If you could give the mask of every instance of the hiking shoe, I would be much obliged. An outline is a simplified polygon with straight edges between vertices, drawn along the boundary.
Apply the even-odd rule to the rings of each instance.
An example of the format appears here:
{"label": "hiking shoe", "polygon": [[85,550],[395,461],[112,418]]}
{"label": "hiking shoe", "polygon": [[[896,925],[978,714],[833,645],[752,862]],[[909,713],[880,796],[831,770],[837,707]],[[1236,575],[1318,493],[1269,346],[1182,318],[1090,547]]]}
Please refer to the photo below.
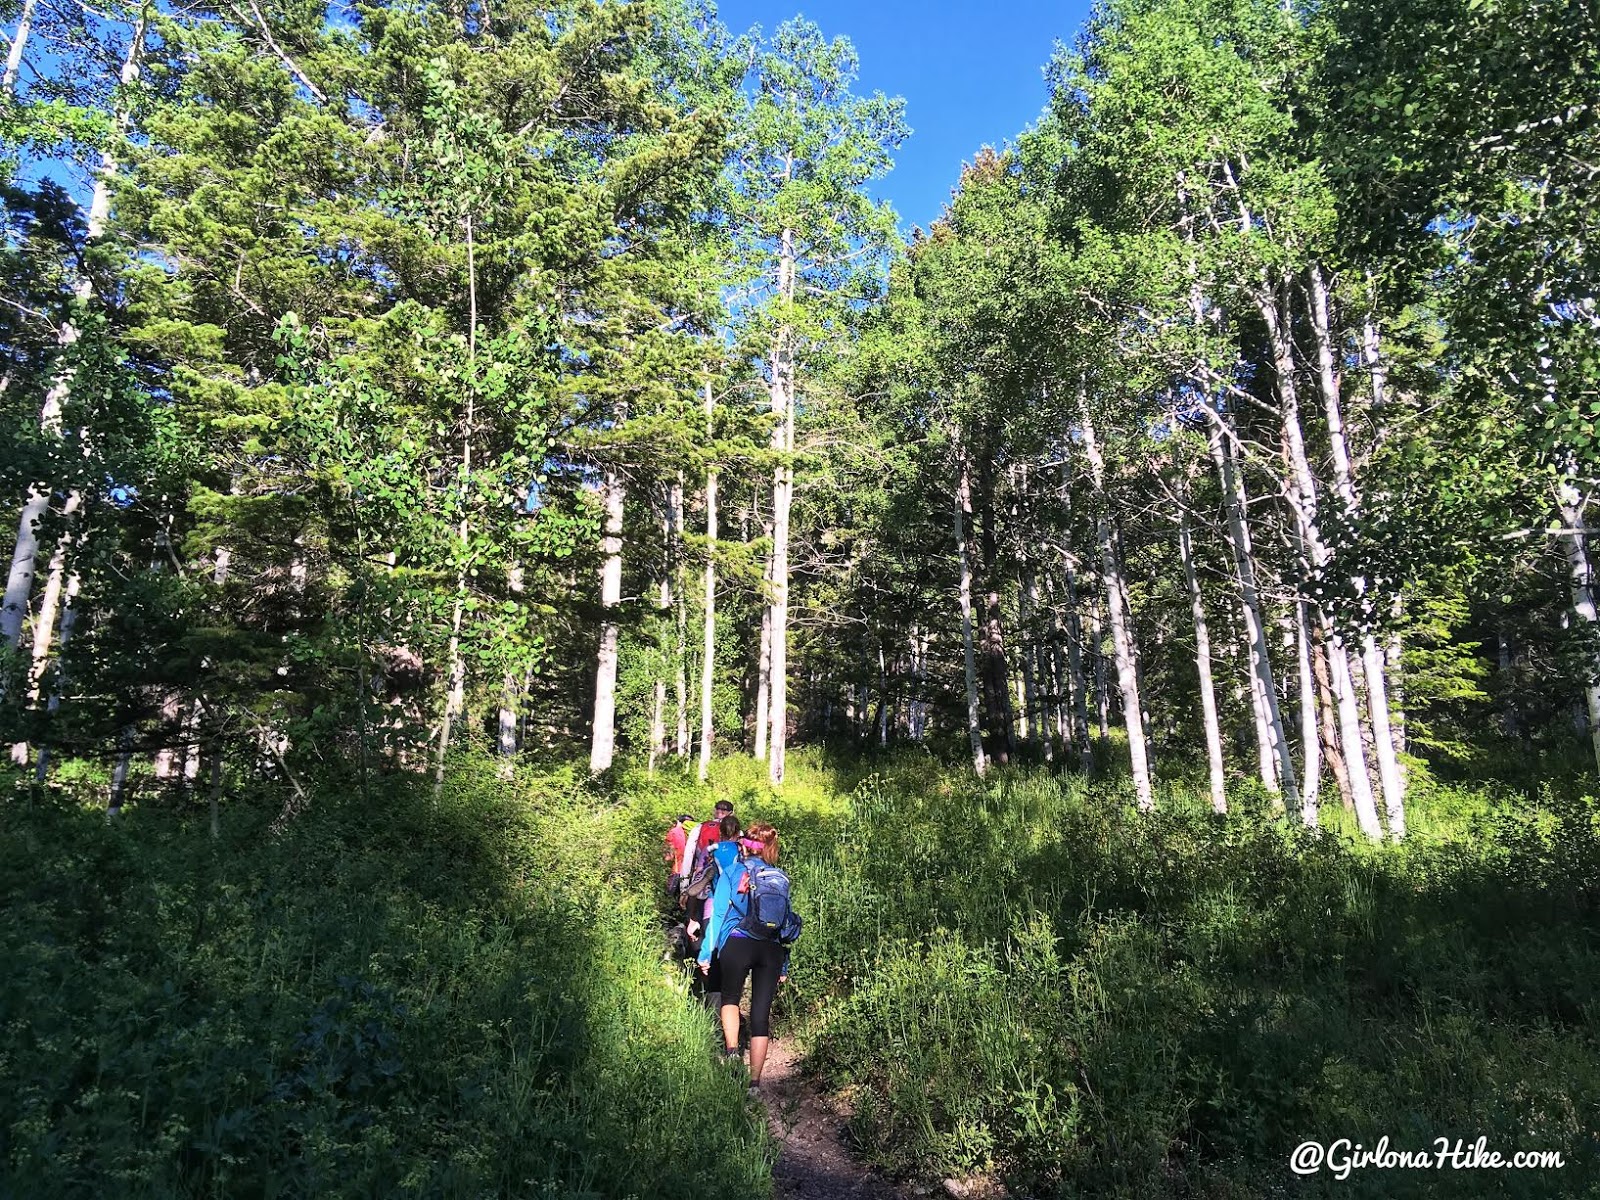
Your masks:
{"label": "hiking shoe", "polygon": [[762,1090],[759,1082],[752,1082],[747,1089],[747,1099],[752,1100],[757,1100],[761,1098],[762,1094]]}
{"label": "hiking shoe", "polygon": [[733,1067],[744,1067],[743,1049],[735,1048],[722,1050],[721,1059],[724,1064]]}

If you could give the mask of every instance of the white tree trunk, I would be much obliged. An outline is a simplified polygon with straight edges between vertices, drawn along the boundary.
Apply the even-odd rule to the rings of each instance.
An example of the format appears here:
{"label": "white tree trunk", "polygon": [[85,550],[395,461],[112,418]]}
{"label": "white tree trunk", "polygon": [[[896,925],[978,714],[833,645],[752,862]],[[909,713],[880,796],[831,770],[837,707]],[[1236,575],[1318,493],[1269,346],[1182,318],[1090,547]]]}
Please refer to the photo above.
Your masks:
{"label": "white tree trunk", "polygon": [[[37,549],[37,525],[47,511],[52,489],[48,484],[33,483],[20,515],[18,534],[0,611],[0,637],[11,650],[19,648],[22,628],[30,606]],[[103,234],[109,210],[111,184],[117,172],[116,158],[108,147],[102,151],[85,230],[86,245],[93,246]],[[71,391],[72,370],[65,368],[54,379],[41,408],[40,430],[48,439],[61,437],[61,415]],[[0,89],[12,94],[35,7],[35,0],[25,0]],[[140,75],[147,20],[143,8],[132,30],[120,76],[124,89]],[[80,331],[70,318],[62,322],[56,334],[59,347],[64,351],[77,341]],[[74,298],[81,304],[93,295],[92,280],[82,275],[74,285]],[[117,112],[117,134],[125,132],[130,112],[124,107]],[[75,507],[81,498],[75,489],[67,501]],[[58,575],[53,582],[58,594],[61,584]]]}
{"label": "white tree trunk", "polygon": [[888,714],[889,710],[887,664],[881,641],[878,648],[878,687],[879,693],[877,713],[877,741],[880,749],[887,747]]}
{"label": "white tree trunk", "polygon": [[1062,576],[1065,595],[1067,671],[1072,692],[1070,712],[1073,725],[1073,743],[1077,746],[1082,771],[1087,776],[1094,769],[1093,749],[1089,729],[1088,701],[1089,693],[1083,662],[1083,634],[1075,567],[1069,547],[1064,547]]}
{"label": "white tree trunk", "polygon": [[125,732],[113,769],[107,809],[108,820],[120,815],[126,795],[126,786],[132,758],[131,748],[127,744],[128,736]]}
{"label": "white tree trunk", "polygon": [[1032,723],[1033,733],[1042,740],[1045,762],[1054,761],[1054,745],[1049,723],[1049,693],[1053,692],[1046,664],[1048,649],[1041,647],[1037,626],[1039,606],[1037,578],[1032,561],[1024,557],[1022,572],[1022,585],[1019,595],[1021,622],[1021,635],[1024,639],[1022,662],[1024,686],[1024,716]]}
{"label": "white tree trunk", "polygon": [[[59,626],[58,653],[64,654],[70,641],[76,619],[75,601],[80,587],[80,577],[75,570],[68,580]],[[50,753],[50,746],[47,741],[40,745],[35,771],[35,784],[43,785],[47,778]],[[61,702],[63,682],[59,674],[47,703],[47,714],[52,715],[58,711]]]}
{"label": "white tree trunk", "polygon": [[[704,621],[700,697],[700,740],[697,778],[702,782],[707,781],[712,756],[714,731],[713,696],[715,644],[715,617],[717,581],[715,560],[718,540],[718,470],[714,467],[707,467],[705,491],[707,554],[704,572]],[[705,386],[705,405],[708,443],[713,436],[714,402],[711,386],[708,382]]]}
{"label": "white tree trunk", "polygon": [[1299,706],[1302,767],[1300,773],[1302,822],[1309,827],[1318,826],[1318,804],[1321,774],[1318,693],[1312,665],[1308,605],[1302,600],[1295,604],[1295,648],[1298,667]]}
{"label": "white tree trunk", "polygon": [[514,773],[514,763],[518,748],[518,709],[521,703],[519,674],[513,670],[503,674],[501,702],[497,716],[496,754],[501,760],[498,770],[501,778],[510,779]]}
{"label": "white tree trunk", "polygon": [[1130,765],[1137,805],[1141,811],[1150,811],[1154,805],[1151,774],[1142,705],[1135,662],[1131,615],[1126,609],[1122,568],[1111,526],[1104,463],[1086,403],[1080,400],[1080,420],[1084,447],[1090,467],[1090,479],[1098,500],[1096,527],[1100,550],[1104,588],[1111,626],[1116,667],[1130,752]]}
{"label": "white tree trunk", "polygon": [[[498,769],[500,778],[511,779],[514,773],[514,761],[518,751],[519,715],[523,702],[523,688],[517,672],[508,671],[503,674],[501,703],[498,711],[496,752],[501,761]],[[524,589],[524,573],[521,565],[513,565],[508,572],[508,589],[513,596],[520,596]]]}
{"label": "white tree trunk", "polygon": [[465,581],[463,577],[458,583],[457,595],[452,611],[452,622],[447,654],[448,686],[445,705],[441,719],[435,768],[434,795],[436,799],[442,794],[447,756],[451,741],[454,718],[464,709],[465,681],[465,659],[461,652],[461,635],[465,605]]}
{"label": "white tree trunk", "polygon": [[1291,803],[1298,803],[1298,783],[1284,727],[1268,646],[1256,564],[1248,517],[1248,502],[1243,478],[1226,441],[1222,415],[1207,407],[1208,441],[1211,456],[1218,470],[1240,594],[1240,603],[1249,660],[1249,676],[1263,786],[1289,797]]}
{"label": "white tree trunk", "polygon": [[1227,811],[1226,782],[1221,734],[1212,675],[1210,639],[1203,597],[1194,563],[1187,506],[1182,506],[1179,515],[1179,550],[1189,594],[1196,639],[1196,663],[1207,754],[1209,783],[1213,810],[1219,814]]}
{"label": "white tree trunk", "polygon": [[787,632],[789,601],[788,572],[788,549],[790,502],[792,491],[792,471],[785,465],[776,471],[774,499],[774,538],[769,677],[769,736],[768,755],[769,777],[774,785],[781,784],[784,777],[788,714],[787,695]]}
{"label": "white tree trunk", "polygon": [[676,615],[676,670],[674,684],[676,727],[675,751],[678,758],[687,760],[690,747],[687,670],[687,612],[686,579],[682,551],[682,534],[684,515],[684,486],[681,474],[672,486],[670,501],[673,528],[672,551],[673,556]]}
{"label": "white tree trunk", "polygon": [[[793,492],[792,454],[795,448],[796,395],[793,330],[784,325],[775,333],[772,364],[771,406],[778,420],[773,431],[773,446],[782,456],[774,469],[771,622],[770,638],[768,767],[770,781],[776,786],[784,780],[788,717],[787,702],[790,514]],[[785,230],[779,236],[778,295],[786,305],[795,299],[796,267],[793,230]]]}
{"label": "white tree trunk", "polygon": [[668,488],[667,504],[662,523],[662,563],[657,596],[658,622],[658,648],[660,655],[656,677],[653,683],[653,700],[647,773],[653,778],[658,761],[666,754],[667,729],[665,717],[666,687],[665,675],[669,665],[670,651],[674,643],[667,631],[667,622],[671,619],[674,607],[673,582],[676,558],[676,545],[680,498],[675,485]]}
{"label": "white tree trunk", "polygon": [[1039,693],[1042,680],[1036,678],[1035,652],[1037,641],[1033,628],[1037,588],[1032,577],[1032,566],[1024,555],[1021,562],[1018,601],[1017,655],[1020,674],[1019,709],[1019,728],[1021,737],[1025,742],[1039,736],[1045,743],[1049,741],[1048,725],[1044,718]]}
{"label": "white tree trunk", "polygon": [[[160,780],[174,780],[179,774],[178,751],[170,746],[164,746],[156,752],[154,760],[154,777]],[[161,717],[163,728],[173,727],[178,724],[182,707],[182,696],[176,692],[169,692],[162,698]]]}
{"label": "white tree trunk", "polygon": [[650,777],[654,776],[657,763],[665,752],[665,728],[664,713],[666,686],[664,681],[657,677],[653,686],[653,701],[650,731],[650,741],[647,772]]}
{"label": "white tree trunk", "polygon": [[959,567],[959,596],[967,709],[967,729],[976,772],[980,777],[985,773],[987,764],[981,733],[974,640],[974,622],[972,592],[972,570],[965,526],[971,510],[969,472],[966,458],[962,453],[958,462],[954,509],[954,531]]}
{"label": "white tree trunk", "polygon": [[592,725],[590,772],[595,775],[610,769],[615,753],[616,688],[618,667],[619,627],[616,612],[621,600],[622,566],[622,539],[625,493],[624,484],[615,470],[606,470],[602,481],[601,496],[605,517],[602,547],[604,557],[601,572],[601,604],[603,612]]}
{"label": "white tree trunk", "polygon": [[[75,489],[69,497],[63,513],[70,527],[59,538],[51,562],[34,624],[29,674],[28,705],[35,708],[41,699],[43,681],[47,671],[66,584],[65,571],[68,554],[73,538],[70,526],[81,504],[81,493]],[[29,758],[28,743],[18,742],[12,746],[12,762],[25,767]]]}
{"label": "white tree trunk", "polygon": [[[1367,610],[1362,614],[1366,629],[1361,636],[1361,656],[1372,737],[1391,838],[1405,837],[1404,778],[1400,770],[1390,718],[1384,657],[1370,628],[1374,613],[1374,598],[1368,595],[1368,581],[1359,575],[1351,581]],[[1317,377],[1328,430],[1335,488],[1348,519],[1354,520],[1360,511],[1360,496],[1354,480],[1344,427],[1340,390],[1331,327],[1329,298],[1325,277],[1316,263],[1308,271],[1311,323],[1317,358]],[[1386,383],[1376,345],[1376,329],[1369,323],[1366,333],[1371,343],[1363,350],[1373,374],[1375,401],[1379,403]]]}
{"label": "white tree trunk", "polygon": [[[1301,429],[1296,387],[1293,344],[1279,292],[1264,287],[1255,298],[1271,339],[1277,390],[1283,423],[1284,439],[1292,475],[1288,494],[1294,508],[1301,539],[1311,566],[1320,574],[1331,558],[1316,518],[1316,489]],[[1344,641],[1325,606],[1318,605],[1318,618],[1324,630],[1340,721],[1340,741],[1348,767],[1359,826],[1367,837],[1381,840],[1382,832],[1366,763],[1360,719]]]}
{"label": "white tree trunk", "polygon": [[20,648],[23,625],[29,609],[37,549],[37,526],[47,510],[50,492],[46,489],[35,485],[21,511],[17,536],[0,615],[0,634],[7,648],[14,651]]}
{"label": "white tree trunk", "polygon": [[[1563,481],[1558,499],[1559,510],[1563,526],[1560,538],[1568,565],[1573,615],[1583,628],[1593,634],[1597,624],[1595,581],[1584,529],[1586,503],[1574,483],[1569,479]],[[1584,693],[1589,729],[1597,770],[1600,770],[1600,657],[1588,661],[1589,677]]]}
{"label": "white tree trunk", "polygon": [[[763,570],[761,625],[758,655],[758,668],[753,755],[757,761],[765,761],[768,753],[770,716],[771,650],[771,593],[772,563],[770,553]],[[771,539],[771,521],[765,523],[764,534]]]}
{"label": "white tree trunk", "polygon": [[1091,633],[1091,650],[1097,725],[1097,736],[1102,745],[1109,737],[1109,695],[1104,648],[1105,638],[1102,611],[1103,606],[1099,594],[1094,594],[1090,611]]}
{"label": "white tree trunk", "polygon": [[9,48],[3,76],[0,80],[0,90],[12,97],[16,94],[20,68],[31,29],[31,25],[37,0],[24,0],[15,31]]}

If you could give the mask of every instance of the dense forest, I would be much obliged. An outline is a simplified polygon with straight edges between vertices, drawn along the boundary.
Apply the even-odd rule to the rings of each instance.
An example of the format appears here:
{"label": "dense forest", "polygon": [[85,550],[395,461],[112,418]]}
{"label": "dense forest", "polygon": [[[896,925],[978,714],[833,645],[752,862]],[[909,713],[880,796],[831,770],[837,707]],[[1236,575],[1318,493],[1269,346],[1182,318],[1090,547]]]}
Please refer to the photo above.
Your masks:
{"label": "dense forest", "polygon": [[[1600,459],[1600,15],[1582,0],[1106,0],[1045,59],[1051,102],[1032,126],[971,153],[937,222],[908,231],[875,190],[909,134],[904,101],[861,89],[855,48],[804,19],[730,32],[707,0],[363,0],[359,3],[0,0],[7,54],[0,105],[0,482],[18,520],[0,620],[0,783],[0,1028],[0,1194],[764,1196],[771,1185],[766,1129],[709,1061],[710,1023],[655,960],[656,848],[674,813],[724,796],[782,826],[808,925],[784,1013],[822,1087],[846,1097],[858,1156],[898,1180],[976,1180],[1020,1195],[1600,1195],[1600,623],[1590,542]],[[1564,1171],[1296,1179],[1287,1158],[1302,1139],[1388,1135],[1414,1149],[1446,1135],[1568,1155]]]}

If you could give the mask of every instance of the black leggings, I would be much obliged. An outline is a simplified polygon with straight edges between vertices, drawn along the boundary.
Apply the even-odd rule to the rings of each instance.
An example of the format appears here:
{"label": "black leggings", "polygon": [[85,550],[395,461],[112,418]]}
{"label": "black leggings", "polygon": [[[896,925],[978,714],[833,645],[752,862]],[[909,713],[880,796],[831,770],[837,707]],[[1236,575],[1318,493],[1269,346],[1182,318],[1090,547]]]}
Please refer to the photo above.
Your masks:
{"label": "black leggings", "polygon": [[723,1005],[737,1004],[742,996],[747,975],[751,980],[751,997],[749,1030],[751,1037],[768,1037],[770,1011],[784,963],[784,950],[777,942],[754,938],[730,936],[720,951]]}

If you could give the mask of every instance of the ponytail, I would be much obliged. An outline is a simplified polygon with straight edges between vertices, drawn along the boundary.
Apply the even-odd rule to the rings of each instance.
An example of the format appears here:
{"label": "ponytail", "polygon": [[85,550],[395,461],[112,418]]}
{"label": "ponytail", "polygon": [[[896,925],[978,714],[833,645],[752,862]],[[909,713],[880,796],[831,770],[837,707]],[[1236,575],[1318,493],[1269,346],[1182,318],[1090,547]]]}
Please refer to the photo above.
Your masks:
{"label": "ponytail", "polygon": [[758,855],[768,866],[777,864],[779,850],[778,832],[773,825],[763,822],[755,822],[746,831],[747,838],[759,845]]}

